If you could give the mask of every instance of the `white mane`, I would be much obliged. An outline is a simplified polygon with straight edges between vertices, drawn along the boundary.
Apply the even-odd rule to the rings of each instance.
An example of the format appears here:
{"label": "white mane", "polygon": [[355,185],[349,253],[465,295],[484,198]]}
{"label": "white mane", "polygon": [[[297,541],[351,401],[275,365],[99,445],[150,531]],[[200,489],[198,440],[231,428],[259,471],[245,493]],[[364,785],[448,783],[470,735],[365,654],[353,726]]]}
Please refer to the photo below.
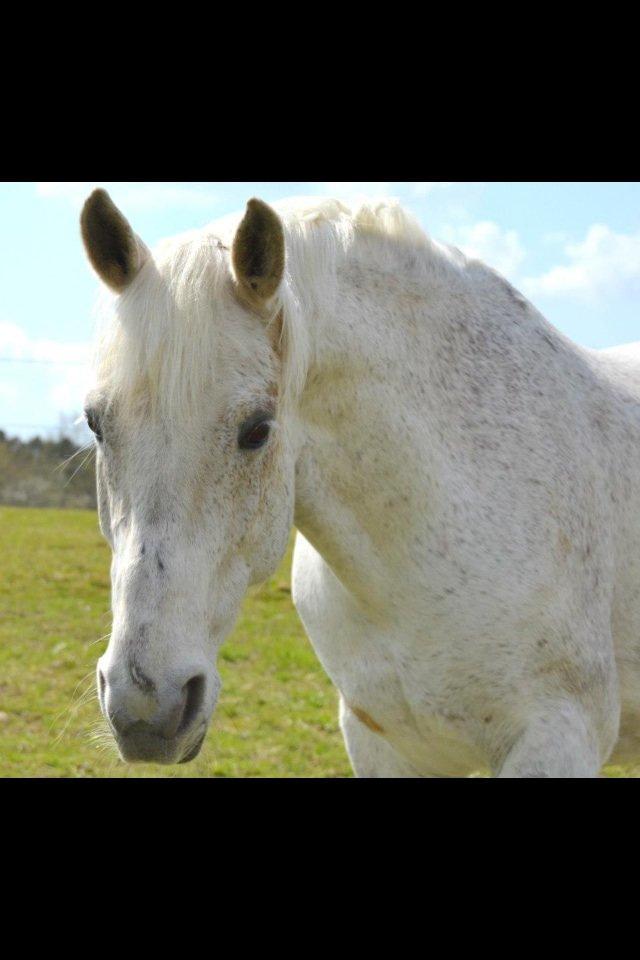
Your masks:
{"label": "white mane", "polygon": [[[221,345],[220,324],[216,324],[215,311],[231,275],[230,248],[241,214],[234,214],[192,231],[161,241],[130,287],[114,302],[110,296],[102,307],[102,329],[96,354],[96,385],[112,394],[134,397],[142,380],[153,385],[153,392],[166,410],[187,409],[199,396],[206,379],[211,376],[212,359]],[[286,274],[273,313],[283,312],[284,398],[298,396],[304,384],[311,354],[309,327],[320,322],[323,312],[335,305],[339,263],[363,240],[367,262],[378,269],[411,274],[416,279],[458,269],[467,261],[457,250],[439,245],[427,237],[417,222],[395,202],[364,203],[353,210],[337,199],[294,198],[273,204],[282,218],[286,240]]]}

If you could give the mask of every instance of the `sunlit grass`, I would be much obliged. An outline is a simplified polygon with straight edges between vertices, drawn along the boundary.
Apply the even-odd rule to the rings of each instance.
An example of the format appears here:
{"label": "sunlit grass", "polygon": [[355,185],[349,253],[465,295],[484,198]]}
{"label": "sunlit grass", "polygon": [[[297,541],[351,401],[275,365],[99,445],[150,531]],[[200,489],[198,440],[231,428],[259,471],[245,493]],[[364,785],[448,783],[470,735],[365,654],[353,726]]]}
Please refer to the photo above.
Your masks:
{"label": "sunlit grass", "polygon": [[95,695],[94,676],[96,660],[107,646],[110,624],[109,601],[109,551],[99,532],[95,512],[27,509],[0,507],[0,777],[343,777],[352,775],[337,723],[337,694],[320,666],[291,603],[289,583],[290,550],[275,577],[248,595],[239,622],[222,650],[219,663],[224,687],[215,717],[200,756],[189,765],[170,767],[152,765],[128,766],[120,762],[103,725]]}

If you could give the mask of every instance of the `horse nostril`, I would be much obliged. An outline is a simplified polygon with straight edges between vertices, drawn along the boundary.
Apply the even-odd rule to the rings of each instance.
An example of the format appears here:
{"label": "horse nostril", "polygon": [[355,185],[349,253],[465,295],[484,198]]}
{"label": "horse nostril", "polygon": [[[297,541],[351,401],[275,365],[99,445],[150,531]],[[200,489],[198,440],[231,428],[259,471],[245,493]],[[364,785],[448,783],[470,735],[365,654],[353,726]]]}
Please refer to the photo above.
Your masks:
{"label": "horse nostril", "polygon": [[204,675],[198,675],[191,678],[183,687],[183,694],[185,698],[185,705],[181,721],[178,730],[178,734],[185,732],[199,713],[204,697],[206,680]]}
{"label": "horse nostril", "polygon": [[[201,713],[205,697],[206,679],[205,674],[195,675],[180,687],[168,678],[159,686],[148,682],[144,689],[138,678],[143,676],[139,672],[122,682],[122,678],[117,676],[114,682],[108,679],[109,674],[98,667],[97,682],[102,711],[119,741],[140,742],[145,738],[154,738],[170,741],[185,736]],[[157,692],[152,695],[149,690],[150,685]]]}

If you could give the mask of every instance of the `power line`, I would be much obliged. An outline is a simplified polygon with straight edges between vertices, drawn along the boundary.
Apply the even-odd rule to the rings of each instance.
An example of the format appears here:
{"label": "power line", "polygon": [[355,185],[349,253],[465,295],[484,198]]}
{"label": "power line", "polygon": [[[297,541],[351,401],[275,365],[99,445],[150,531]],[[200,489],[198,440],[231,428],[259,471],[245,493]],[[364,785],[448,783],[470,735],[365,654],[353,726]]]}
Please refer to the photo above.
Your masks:
{"label": "power line", "polygon": [[31,424],[6,422],[2,425],[0,425],[0,429],[32,429],[55,430],[63,430],[67,428],[58,424]]}
{"label": "power line", "polygon": [[70,360],[57,360],[45,359],[23,358],[0,357],[0,362],[15,363],[41,364],[48,365],[80,365],[84,366],[88,364],[88,361]]}

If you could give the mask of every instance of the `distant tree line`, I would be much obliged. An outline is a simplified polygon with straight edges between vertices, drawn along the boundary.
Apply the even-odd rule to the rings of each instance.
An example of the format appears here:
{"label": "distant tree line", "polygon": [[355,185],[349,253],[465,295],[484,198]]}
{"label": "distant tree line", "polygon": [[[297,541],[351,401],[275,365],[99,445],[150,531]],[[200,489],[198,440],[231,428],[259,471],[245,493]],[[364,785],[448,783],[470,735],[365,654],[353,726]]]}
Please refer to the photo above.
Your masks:
{"label": "distant tree line", "polygon": [[94,457],[92,444],[85,449],[76,441],[67,436],[61,436],[56,440],[37,437],[24,441],[19,438],[9,436],[0,429],[0,504],[18,506],[82,508],[96,509]]}

